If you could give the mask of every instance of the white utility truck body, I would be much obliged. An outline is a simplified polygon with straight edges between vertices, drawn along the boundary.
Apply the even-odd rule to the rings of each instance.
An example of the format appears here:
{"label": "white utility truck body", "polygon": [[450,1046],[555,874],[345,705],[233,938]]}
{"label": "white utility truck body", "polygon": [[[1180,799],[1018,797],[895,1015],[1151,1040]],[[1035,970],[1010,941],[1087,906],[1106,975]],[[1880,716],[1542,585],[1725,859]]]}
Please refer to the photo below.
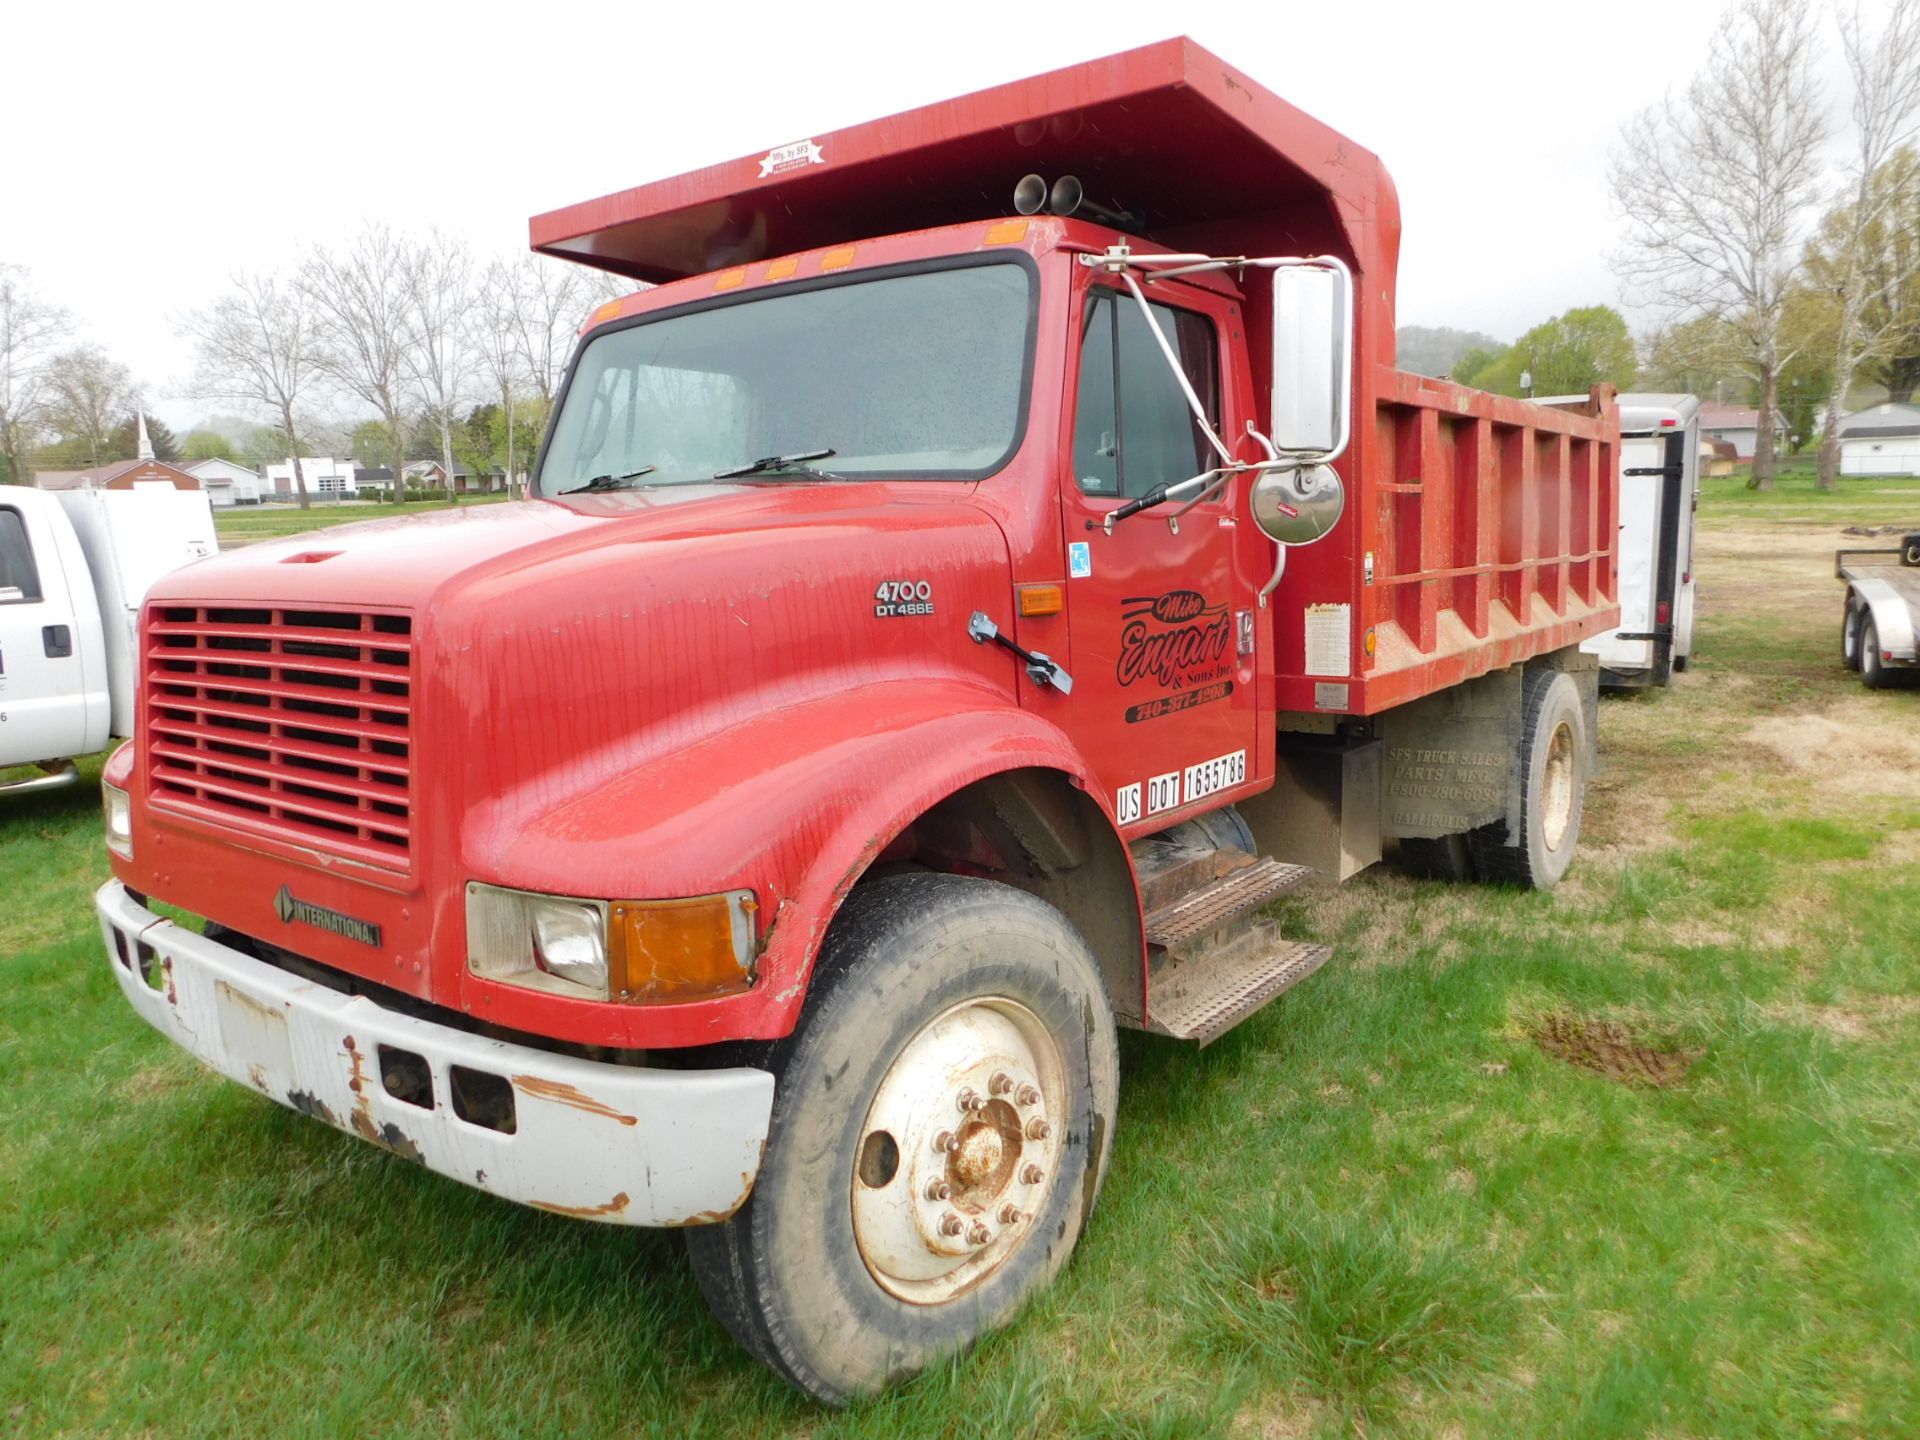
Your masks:
{"label": "white utility truck body", "polygon": [[0,489],[0,767],[39,764],[46,774],[0,788],[0,792],[64,783],[73,775],[66,761],[102,749],[111,737],[132,733],[138,608],[152,584],[167,572],[217,552],[211,507],[205,493],[168,488],[50,492],[19,486]]}
{"label": "white utility truck body", "polygon": [[1618,396],[1621,422],[1620,536],[1617,550],[1621,623],[1617,631],[1587,640],[1579,648],[1601,660],[1601,685],[1616,689],[1668,684],[1673,671],[1686,669],[1690,659],[1694,612],[1693,535],[1698,496],[1699,400],[1694,395],[1638,393]]}

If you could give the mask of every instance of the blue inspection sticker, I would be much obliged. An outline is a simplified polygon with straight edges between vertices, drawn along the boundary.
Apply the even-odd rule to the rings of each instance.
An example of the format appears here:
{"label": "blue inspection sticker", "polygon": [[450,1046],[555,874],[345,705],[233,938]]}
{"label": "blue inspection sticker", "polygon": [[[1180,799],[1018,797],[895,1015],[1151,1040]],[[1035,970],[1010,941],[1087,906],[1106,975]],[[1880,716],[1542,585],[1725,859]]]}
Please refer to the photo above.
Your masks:
{"label": "blue inspection sticker", "polygon": [[1071,578],[1089,578],[1092,573],[1090,546],[1089,542],[1075,542],[1069,544],[1069,572]]}

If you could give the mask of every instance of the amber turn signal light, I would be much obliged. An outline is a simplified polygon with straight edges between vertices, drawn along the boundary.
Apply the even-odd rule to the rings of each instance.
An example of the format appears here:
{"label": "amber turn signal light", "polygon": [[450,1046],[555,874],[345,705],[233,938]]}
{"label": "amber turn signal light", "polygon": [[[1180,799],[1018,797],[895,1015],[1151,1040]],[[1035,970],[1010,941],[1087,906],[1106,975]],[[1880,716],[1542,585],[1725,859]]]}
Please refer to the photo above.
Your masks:
{"label": "amber turn signal light", "polygon": [[1025,584],[1017,587],[1018,613],[1021,617],[1030,618],[1058,614],[1064,609],[1064,590],[1059,584]]}
{"label": "amber turn signal light", "polygon": [[609,962],[612,999],[627,1003],[670,1003],[743,992],[752,985],[757,905],[750,890],[681,899],[615,901],[609,913]]}

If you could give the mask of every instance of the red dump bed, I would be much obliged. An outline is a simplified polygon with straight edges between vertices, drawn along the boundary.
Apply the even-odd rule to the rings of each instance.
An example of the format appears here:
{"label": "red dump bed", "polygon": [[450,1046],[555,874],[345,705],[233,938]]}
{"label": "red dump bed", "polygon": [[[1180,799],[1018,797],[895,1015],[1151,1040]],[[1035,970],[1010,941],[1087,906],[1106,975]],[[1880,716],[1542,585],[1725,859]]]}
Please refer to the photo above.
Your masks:
{"label": "red dump bed", "polygon": [[[1395,287],[1400,225],[1396,191],[1379,159],[1187,39],[1175,39],[776,148],[534,217],[532,247],[646,281],[661,281],[847,241],[1011,213],[1012,187],[1024,173],[1081,176],[1091,197],[1138,215],[1155,245],[1222,255],[1338,254],[1355,271],[1355,437],[1339,468],[1348,483],[1349,512],[1326,540],[1293,552],[1276,605],[1279,709],[1373,713],[1492,669],[1556,649],[1616,626],[1617,418],[1610,396],[1586,415],[1486,395],[1394,370]],[[1248,338],[1257,387],[1267,390],[1267,276],[1247,272]]]}

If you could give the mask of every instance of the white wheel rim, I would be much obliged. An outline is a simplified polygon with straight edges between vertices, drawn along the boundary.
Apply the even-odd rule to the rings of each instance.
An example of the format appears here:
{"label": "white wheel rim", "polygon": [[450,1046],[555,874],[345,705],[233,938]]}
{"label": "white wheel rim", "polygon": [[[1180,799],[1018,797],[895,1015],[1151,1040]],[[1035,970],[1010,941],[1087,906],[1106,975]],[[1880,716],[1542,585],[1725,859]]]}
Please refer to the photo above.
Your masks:
{"label": "white wheel rim", "polygon": [[1019,1249],[1052,1195],[1067,1116],[1063,1066],[1054,1039],[1033,1012],[1014,1000],[989,996],[956,1005],[933,1019],[907,1042],[883,1076],[862,1127],[850,1179],[854,1238],[863,1262],[880,1286],[904,1301],[932,1305],[951,1300],[989,1278]]}
{"label": "white wheel rim", "polygon": [[1575,785],[1575,741],[1570,724],[1564,720],[1556,726],[1548,747],[1543,777],[1542,830],[1546,849],[1558,852],[1572,819]]}

